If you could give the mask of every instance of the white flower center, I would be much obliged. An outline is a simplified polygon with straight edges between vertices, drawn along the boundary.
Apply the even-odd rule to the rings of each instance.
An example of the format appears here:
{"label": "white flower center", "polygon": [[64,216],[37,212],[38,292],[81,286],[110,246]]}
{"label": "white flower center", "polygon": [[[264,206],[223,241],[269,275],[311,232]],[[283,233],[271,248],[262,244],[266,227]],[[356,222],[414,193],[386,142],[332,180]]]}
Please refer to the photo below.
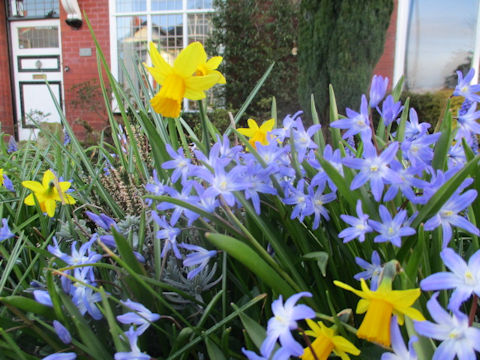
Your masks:
{"label": "white flower center", "polygon": [[473,274],[470,270],[467,270],[464,275],[465,281],[466,284],[468,285],[472,285],[472,286],[476,284],[475,278]]}
{"label": "white flower center", "polygon": [[227,182],[224,180],[220,182],[219,186],[220,190],[224,191],[227,190]]}

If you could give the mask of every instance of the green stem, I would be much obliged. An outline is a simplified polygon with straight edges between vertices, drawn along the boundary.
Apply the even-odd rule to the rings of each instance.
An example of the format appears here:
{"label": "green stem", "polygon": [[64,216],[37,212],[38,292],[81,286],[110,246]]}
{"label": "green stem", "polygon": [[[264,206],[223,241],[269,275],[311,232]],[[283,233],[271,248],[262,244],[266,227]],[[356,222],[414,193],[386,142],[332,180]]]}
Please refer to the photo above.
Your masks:
{"label": "green stem", "polygon": [[198,104],[200,112],[200,118],[202,127],[203,137],[203,141],[205,146],[206,152],[207,157],[210,151],[210,142],[209,133],[207,127],[207,121],[205,111],[202,100],[198,100]]}
{"label": "green stem", "polygon": [[475,293],[472,302],[472,306],[469,315],[469,326],[472,326],[473,322],[474,322],[477,309],[478,303],[478,297]]}
{"label": "green stem", "polygon": [[188,158],[192,158],[192,156],[182,127],[180,123],[180,121],[177,121],[175,122],[178,133],[179,134],[183,149],[185,154]]}
{"label": "green stem", "polygon": [[174,148],[175,152],[179,147],[178,139],[177,135],[176,124],[175,126],[176,119],[172,118],[167,118],[168,126],[168,130],[170,138],[171,146]]}

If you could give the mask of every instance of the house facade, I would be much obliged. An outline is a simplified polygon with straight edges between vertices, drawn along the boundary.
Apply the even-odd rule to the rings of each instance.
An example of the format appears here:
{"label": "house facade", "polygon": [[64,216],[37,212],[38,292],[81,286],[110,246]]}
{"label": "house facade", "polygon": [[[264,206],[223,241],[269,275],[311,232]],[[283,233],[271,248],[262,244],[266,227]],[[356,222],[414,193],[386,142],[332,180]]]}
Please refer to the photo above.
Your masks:
{"label": "house facade", "polygon": [[[0,0],[0,119],[2,131],[22,140],[34,137],[34,122],[59,122],[58,108],[59,106],[79,137],[84,137],[87,127],[98,131],[106,126],[106,117],[100,104],[104,101],[94,92],[98,87],[97,53],[83,14],[87,15],[113,74],[122,83],[139,81],[138,65],[147,60],[147,45],[150,40],[158,43],[164,59],[171,60],[187,45],[194,41],[204,41],[211,30],[211,18],[214,11],[212,0]],[[396,0],[386,39],[384,52],[374,72],[386,76],[395,81],[405,74],[407,89],[415,91],[435,90],[448,85],[457,68],[473,66],[478,69],[480,54],[479,0]],[[120,70],[124,67],[131,79],[125,79]]]}

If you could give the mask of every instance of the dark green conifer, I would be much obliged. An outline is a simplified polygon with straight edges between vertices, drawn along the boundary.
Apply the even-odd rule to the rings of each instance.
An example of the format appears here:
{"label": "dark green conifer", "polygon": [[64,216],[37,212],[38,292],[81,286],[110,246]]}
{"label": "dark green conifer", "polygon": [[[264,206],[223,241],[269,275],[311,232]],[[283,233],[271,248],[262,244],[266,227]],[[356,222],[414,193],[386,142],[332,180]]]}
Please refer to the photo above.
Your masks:
{"label": "dark green conifer", "polygon": [[373,70],[383,51],[386,33],[393,8],[393,0],[302,0],[300,9],[299,24],[299,53],[298,57],[299,71],[299,88],[298,93],[303,109],[310,114],[310,95],[314,94],[319,114],[325,119],[328,112],[328,85],[332,84],[335,91],[338,109],[342,114],[347,106],[358,110],[362,93],[367,92]]}

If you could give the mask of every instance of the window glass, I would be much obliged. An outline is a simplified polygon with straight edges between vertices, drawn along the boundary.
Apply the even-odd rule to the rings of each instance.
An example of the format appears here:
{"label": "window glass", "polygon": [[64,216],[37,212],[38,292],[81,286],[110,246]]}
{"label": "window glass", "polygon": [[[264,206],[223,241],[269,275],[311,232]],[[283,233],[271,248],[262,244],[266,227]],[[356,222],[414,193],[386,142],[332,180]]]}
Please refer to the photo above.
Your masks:
{"label": "window glass", "polygon": [[199,13],[201,14],[188,14],[187,21],[188,27],[188,43],[191,43],[195,41],[199,41],[205,43],[206,39],[211,33],[212,28],[211,21],[211,14]]}
{"label": "window glass", "polygon": [[11,0],[10,3],[10,15],[20,17],[46,17],[59,18],[59,0],[25,0],[21,1],[17,0]]}
{"label": "window glass", "polygon": [[[142,63],[147,60],[147,20],[145,16],[127,16],[117,18],[117,35],[118,39],[117,44],[118,58],[124,65],[127,71],[135,84],[138,81],[136,67],[142,66]],[[123,71],[119,71],[119,82],[126,84]]]}
{"label": "window glass", "polygon": [[182,0],[152,0],[152,2],[151,7],[153,11],[164,10],[182,10],[182,6],[183,4]]}
{"label": "window glass", "polygon": [[157,45],[160,52],[167,62],[172,64],[177,55],[183,48],[183,15],[160,15],[158,16],[152,16],[152,39]]}
{"label": "window glass", "polygon": [[58,26],[35,26],[33,27],[18,27],[18,45],[19,49],[49,48],[59,48]]}
{"label": "window glass", "polygon": [[187,3],[187,8],[190,9],[208,9],[213,8],[212,0],[188,0]]}
{"label": "window glass", "polygon": [[459,69],[463,71],[470,68],[474,50],[478,8],[478,0],[464,0],[460,1],[442,0],[411,0],[405,72],[407,89],[416,91],[437,90],[447,87],[454,87],[457,79],[455,71]]}
{"label": "window glass", "polygon": [[116,11],[119,13],[126,13],[137,12],[146,11],[146,0],[116,0]]}

